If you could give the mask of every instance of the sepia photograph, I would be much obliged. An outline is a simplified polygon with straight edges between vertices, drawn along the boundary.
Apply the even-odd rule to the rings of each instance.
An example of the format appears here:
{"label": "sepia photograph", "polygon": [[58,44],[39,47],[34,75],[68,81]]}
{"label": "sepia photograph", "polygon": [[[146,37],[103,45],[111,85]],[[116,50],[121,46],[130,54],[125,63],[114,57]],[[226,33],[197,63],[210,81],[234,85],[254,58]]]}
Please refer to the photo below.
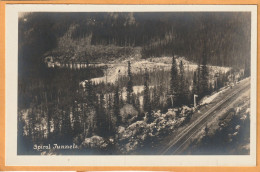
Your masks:
{"label": "sepia photograph", "polygon": [[249,154],[250,126],[250,14],[246,12],[220,13],[213,12],[203,13],[172,13],[168,12],[146,13],[115,12],[105,13],[34,13],[19,13],[18,75],[18,154],[135,154],[140,155],[145,154]]}
{"label": "sepia photograph", "polygon": [[80,155],[89,156],[142,156],[184,156],[255,155],[255,150],[252,146],[252,125],[256,125],[252,118],[255,120],[256,113],[252,106],[252,91],[256,77],[254,72],[252,79],[252,57],[255,63],[256,58],[252,53],[252,11],[171,11],[167,10],[157,11],[122,11],[118,10],[92,11],[26,11],[18,11],[17,20],[17,103],[16,127],[17,138],[16,156],[76,156]]}

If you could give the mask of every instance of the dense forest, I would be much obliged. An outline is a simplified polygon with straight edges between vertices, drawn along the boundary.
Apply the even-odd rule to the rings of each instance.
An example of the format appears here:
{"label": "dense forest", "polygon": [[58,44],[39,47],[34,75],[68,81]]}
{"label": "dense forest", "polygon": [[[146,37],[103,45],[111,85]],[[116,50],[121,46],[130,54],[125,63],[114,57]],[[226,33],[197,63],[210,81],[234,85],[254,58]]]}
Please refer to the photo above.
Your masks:
{"label": "dense forest", "polygon": [[[185,13],[169,12],[162,13],[158,12],[142,13],[137,13],[31,13],[21,14],[19,21],[19,62],[23,68],[19,67],[20,73],[36,68],[35,72],[39,71],[38,65],[43,61],[44,55],[47,51],[54,56],[65,56],[73,57],[79,61],[94,60],[98,58],[103,58],[103,54],[96,55],[92,45],[103,45],[98,51],[104,51],[104,46],[113,45],[116,47],[128,47],[128,55],[132,53],[130,47],[142,47],[141,53],[143,58],[151,57],[172,56],[173,52],[179,56],[183,56],[192,61],[199,62],[202,49],[205,44],[208,58],[208,63],[213,65],[239,67],[249,66],[250,56],[250,40],[251,30],[250,13],[242,12],[189,12]],[[67,39],[61,41],[68,46],[59,46],[59,38],[69,33],[72,40],[78,40],[77,44],[83,43],[82,51],[76,46],[71,46],[72,42]],[[113,56],[117,56],[119,50],[114,52],[108,52]]]}
{"label": "dense forest", "polygon": [[[128,154],[132,151],[142,149],[175,128],[188,123],[193,111],[193,96],[197,95],[199,100],[208,95],[235,81],[235,75],[239,74],[236,79],[239,80],[250,75],[250,13],[170,13],[31,13],[21,14],[19,18],[18,83],[18,154]],[[107,63],[116,59],[127,59],[127,73],[117,78],[115,82],[105,82],[95,83],[91,79],[106,76],[106,66],[88,65],[92,63]],[[167,57],[171,58],[170,70],[160,69],[152,71],[146,68],[139,72],[133,72],[131,65],[137,55],[143,59]],[[81,150],[45,152],[32,149],[34,145],[55,144],[77,144]],[[87,67],[74,68],[54,66],[49,68],[45,58],[51,56],[56,62],[73,64],[86,61]],[[232,68],[226,72],[215,73],[209,69],[209,65],[228,66]],[[196,69],[187,71],[182,60],[176,59],[182,56],[196,64]],[[128,132],[133,133],[133,128],[138,128],[135,136],[130,136]],[[140,92],[135,92],[135,86],[143,87]]]}

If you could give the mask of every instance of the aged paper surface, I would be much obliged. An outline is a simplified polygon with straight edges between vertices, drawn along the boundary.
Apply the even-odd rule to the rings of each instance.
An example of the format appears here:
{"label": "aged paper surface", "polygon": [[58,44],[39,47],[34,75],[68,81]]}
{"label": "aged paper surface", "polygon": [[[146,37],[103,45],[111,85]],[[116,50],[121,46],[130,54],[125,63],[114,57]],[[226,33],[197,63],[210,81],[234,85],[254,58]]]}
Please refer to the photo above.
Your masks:
{"label": "aged paper surface", "polygon": [[[119,5],[112,5],[108,6],[102,5],[7,5],[6,10],[6,96],[6,165],[17,165],[24,166],[28,165],[33,166],[67,166],[254,166],[256,162],[256,77],[256,6],[243,5],[223,6],[214,5],[204,6],[197,5],[193,6],[183,5],[184,6],[177,5],[165,6],[167,5],[149,6],[150,5],[145,6],[131,5],[127,6]],[[47,155],[28,155],[30,154],[17,155],[17,149],[18,145],[17,137],[18,129],[17,125],[18,99],[18,79],[18,60],[17,56],[18,52],[18,20],[21,15],[34,12],[42,12],[46,13],[51,12],[96,12],[98,13],[105,12],[188,12],[251,12],[251,62],[250,95],[250,153],[247,155],[135,155],[137,154],[129,155],[61,155],[57,156]],[[38,149],[47,149],[50,147],[47,143],[45,146],[39,145]],[[72,149],[77,148],[77,145],[72,145]]]}

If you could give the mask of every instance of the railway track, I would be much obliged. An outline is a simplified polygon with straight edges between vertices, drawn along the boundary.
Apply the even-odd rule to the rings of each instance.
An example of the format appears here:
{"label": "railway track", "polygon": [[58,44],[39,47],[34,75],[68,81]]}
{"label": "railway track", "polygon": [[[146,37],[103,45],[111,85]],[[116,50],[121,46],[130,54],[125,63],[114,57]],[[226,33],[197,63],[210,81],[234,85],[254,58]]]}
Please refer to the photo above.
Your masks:
{"label": "railway track", "polygon": [[213,117],[219,113],[217,112],[223,110],[223,108],[227,107],[232,101],[230,100],[236,96],[237,96],[245,90],[249,88],[250,86],[250,82],[247,82],[243,85],[237,86],[237,88],[233,88],[231,93],[230,93],[224,98],[219,102],[208,110],[195,121],[188,126],[181,132],[175,136],[173,140],[168,143],[165,148],[159,153],[165,155],[179,154],[182,152],[183,148],[189,141],[192,136],[202,129],[203,126]]}

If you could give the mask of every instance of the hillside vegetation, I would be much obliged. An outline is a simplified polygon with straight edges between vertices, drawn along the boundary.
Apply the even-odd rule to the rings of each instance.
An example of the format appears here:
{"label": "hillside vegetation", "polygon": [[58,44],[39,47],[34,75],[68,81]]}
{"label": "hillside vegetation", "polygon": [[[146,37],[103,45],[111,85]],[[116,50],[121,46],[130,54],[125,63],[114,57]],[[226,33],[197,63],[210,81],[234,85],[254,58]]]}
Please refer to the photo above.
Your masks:
{"label": "hillside vegetation", "polygon": [[[202,49],[206,49],[206,54],[209,64],[220,66],[227,66],[243,68],[249,67],[250,55],[250,32],[251,28],[250,19],[250,13],[232,13],[202,13],[198,12],[180,13],[169,12],[163,13],[155,12],[157,13],[28,13],[19,19],[19,63],[27,69],[31,71],[35,70],[34,73],[38,71],[38,67],[47,55],[52,55],[58,60],[69,62],[87,61],[92,62],[103,62],[126,57],[133,56],[137,54],[143,58],[171,56],[175,54],[186,57],[189,61],[200,62],[201,60]],[[136,46],[140,48],[136,52]]]}

